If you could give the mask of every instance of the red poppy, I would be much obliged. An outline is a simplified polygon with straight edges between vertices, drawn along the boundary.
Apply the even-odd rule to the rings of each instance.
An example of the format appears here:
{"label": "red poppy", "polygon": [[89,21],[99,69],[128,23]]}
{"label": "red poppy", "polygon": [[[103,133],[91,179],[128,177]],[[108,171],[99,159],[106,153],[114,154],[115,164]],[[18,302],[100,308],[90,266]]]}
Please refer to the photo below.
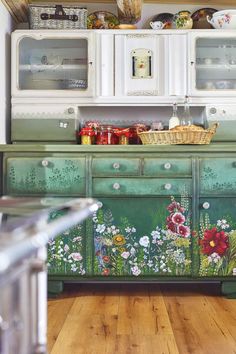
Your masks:
{"label": "red poppy", "polygon": [[110,257],[105,255],[105,256],[102,257],[102,258],[105,263],[109,263],[110,259]]}
{"label": "red poppy", "polygon": [[106,268],[104,269],[103,270],[102,275],[108,276],[110,273],[110,269]]}
{"label": "red poppy", "polygon": [[202,253],[208,255],[212,255],[210,254],[216,253],[221,256],[223,256],[226,252],[229,247],[229,244],[228,235],[223,231],[218,232],[216,227],[215,227],[210,230],[205,230],[204,235],[204,239],[200,240],[200,244],[202,248]]}

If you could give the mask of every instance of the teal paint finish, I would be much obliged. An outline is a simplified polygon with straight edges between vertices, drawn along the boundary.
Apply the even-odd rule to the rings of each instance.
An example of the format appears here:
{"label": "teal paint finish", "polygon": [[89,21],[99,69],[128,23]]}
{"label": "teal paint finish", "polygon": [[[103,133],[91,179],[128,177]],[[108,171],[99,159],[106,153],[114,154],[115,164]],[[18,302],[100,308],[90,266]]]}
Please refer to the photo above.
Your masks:
{"label": "teal paint finish", "polygon": [[190,194],[191,188],[191,180],[185,179],[175,179],[165,178],[161,179],[153,178],[120,178],[94,178],[93,183],[93,196],[123,196],[127,195],[134,196],[157,195],[162,195],[166,196],[173,195],[180,195],[186,192]]}
{"label": "teal paint finish", "polygon": [[176,200],[172,197],[164,198],[141,198],[137,201],[135,198],[121,199],[102,199],[103,207],[93,219],[94,223],[94,275],[101,275],[105,277],[116,277],[127,276],[131,277],[154,276],[186,276],[191,274],[191,201],[188,197],[184,196]]}
{"label": "teal paint finish", "polygon": [[85,158],[62,158],[43,156],[42,158],[32,157],[8,158],[7,161],[7,189],[6,187],[7,194],[16,195],[42,195],[46,194],[55,195],[63,195],[74,196],[83,195],[86,189],[85,168]]}
{"label": "teal paint finish", "polygon": [[[226,276],[236,276],[236,213],[235,215],[236,207],[236,198],[212,198],[208,197],[207,202],[211,205],[207,211],[201,209],[199,224],[199,252],[200,262],[199,275],[202,277],[209,276],[213,277]],[[201,206],[206,200],[201,198],[200,202]]]}
{"label": "teal paint finish", "polygon": [[98,176],[132,176],[139,175],[140,173],[140,168],[141,160],[136,158],[123,158],[115,156],[111,158],[107,157],[108,158],[94,158],[92,164],[92,171],[93,175]]}
{"label": "teal paint finish", "polygon": [[181,158],[182,159],[174,158],[176,159],[165,157],[167,158],[145,158],[144,160],[143,173],[145,176],[151,176],[170,177],[191,176],[191,159],[187,159]]}
{"label": "teal paint finish", "polygon": [[200,188],[200,193],[203,194],[219,194],[219,193],[231,195],[236,192],[236,155],[235,158],[206,158],[201,160],[200,169],[200,181],[201,179]]}

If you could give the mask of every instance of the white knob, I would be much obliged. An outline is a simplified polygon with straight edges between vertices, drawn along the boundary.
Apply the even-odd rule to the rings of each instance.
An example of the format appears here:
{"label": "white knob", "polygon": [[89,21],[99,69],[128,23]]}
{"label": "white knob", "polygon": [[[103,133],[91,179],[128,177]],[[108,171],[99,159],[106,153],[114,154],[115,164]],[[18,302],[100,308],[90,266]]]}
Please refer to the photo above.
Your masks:
{"label": "white knob", "polygon": [[99,208],[102,208],[103,204],[101,201],[98,201],[97,204]]}
{"label": "white knob", "polygon": [[69,114],[73,114],[74,113],[74,109],[75,108],[72,107],[68,108],[68,112]]}
{"label": "white knob", "polygon": [[42,166],[47,167],[49,163],[49,161],[47,160],[42,160],[42,163],[41,161]]}
{"label": "white knob", "polygon": [[164,164],[164,168],[167,170],[171,168],[171,163],[168,162]]}
{"label": "white knob", "polygon": [[114,163],[113,164],[113,168],[117,170],[120,168],[120,164],[116,162]]}
{"label": "white knob", "polygon": [[118,190],[120,189],[120,184],[118,183],[114,183],[113,185],[113,189]]}
{"label": "white knob", "polygon": [[210,208],[210,203],[208,202],[204,202],[202,206],[204,210],[205,209],[206,210]]}
{"label": "white knob", "polygon": [[169,183],[168,183],[164,185],[165,190],[170,190],[172,187],[173,186]]}

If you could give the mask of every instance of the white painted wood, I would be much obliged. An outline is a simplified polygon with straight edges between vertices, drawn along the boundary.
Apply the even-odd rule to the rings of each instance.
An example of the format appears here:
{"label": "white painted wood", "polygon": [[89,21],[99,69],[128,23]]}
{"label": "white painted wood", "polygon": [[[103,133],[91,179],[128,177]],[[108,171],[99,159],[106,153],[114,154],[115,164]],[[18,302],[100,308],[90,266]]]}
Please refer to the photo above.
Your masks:
{"label": "white painted wood", "polygon": [[[12,35],[12,97],[55,97],[59,97],[63,98],[68,97],[93,97],[95,94],[95,39],[96,36],[94,31],[89,31],[85,30],[81,31],[74,31],[52,30],[43,30],[39,31],[35,30],[21,30],[15,31]],[[19,50],[19,46],[22,39],[29,37],[36,40],[49,39],[60,39],[63,41],[67,39],[77,39],[75,40],[86,39],[88,42],[88,88],[85,90],[52,90],[54,89],[43,90],[37,89],[23,90],[19,88],[19,59],[22,54]]]}
{"label": "white painted wood", "polygon": [[96,72],[97,92],[97,96],[108,97],[114,95],[114,35],[106,33],[103,34],[96,37],[96,51],[97,49],[96,56],[97,60],[96,61]]}

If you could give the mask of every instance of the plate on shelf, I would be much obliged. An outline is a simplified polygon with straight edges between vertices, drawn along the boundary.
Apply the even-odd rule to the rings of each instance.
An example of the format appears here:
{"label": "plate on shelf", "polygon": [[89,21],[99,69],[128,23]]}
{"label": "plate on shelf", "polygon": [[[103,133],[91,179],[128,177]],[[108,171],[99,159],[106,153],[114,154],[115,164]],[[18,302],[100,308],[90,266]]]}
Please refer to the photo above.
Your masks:
{"label": "plate on shelf", "polygon": [[112,13],[105,11],[99,11],[89,14],[89,15],[87,19],[87,28],[90,29],[115,29],[120,23],[117,17]]}
{"label": "plate on shelf", "polygon": [[213,8],[203,8],[194,12],[191,16],[191,17],[193,20],[193,29],[209,29],[213,28],[210,23],[208,23],[207,19],[207,15],[211,17],[214,13],[219,11]]}
{"label": "plate on shelf", "polygon": [[175,14],[169,13],[161,13],[159,14],[158,14],[153,17],[152,18],[149,22],[150,24],[150,22],[154,22],[161,21],[164,25],[163,29],[168,29],[172,28],[172,23],[174,15]]}

